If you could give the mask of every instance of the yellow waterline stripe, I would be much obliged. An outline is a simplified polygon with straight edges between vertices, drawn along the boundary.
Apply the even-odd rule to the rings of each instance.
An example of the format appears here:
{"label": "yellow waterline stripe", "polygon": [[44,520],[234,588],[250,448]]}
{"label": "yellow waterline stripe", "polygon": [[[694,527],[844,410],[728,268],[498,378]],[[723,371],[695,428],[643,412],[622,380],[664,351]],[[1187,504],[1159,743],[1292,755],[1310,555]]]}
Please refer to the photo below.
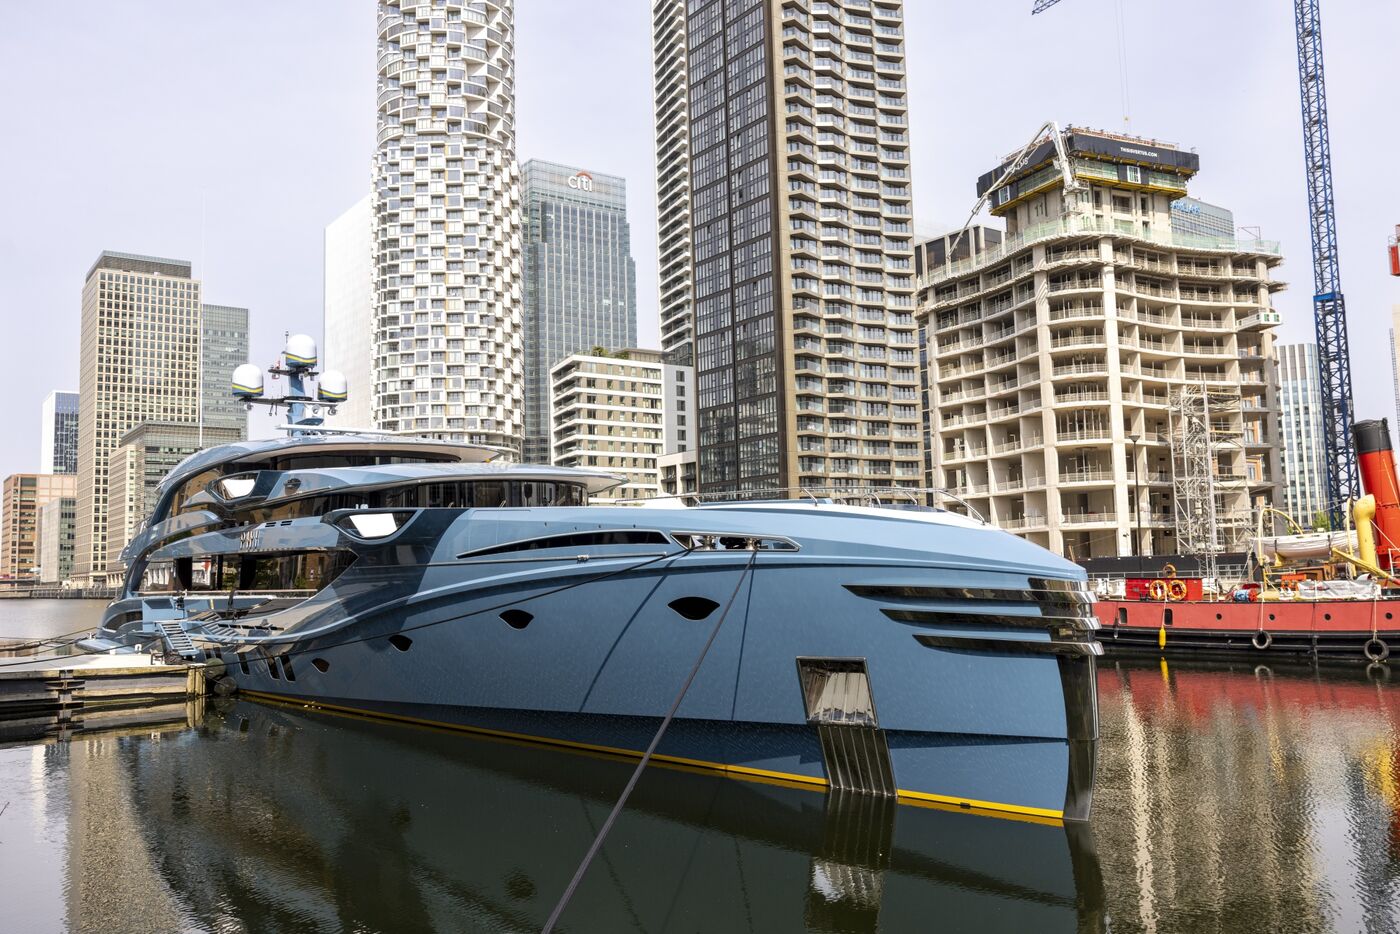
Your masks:
{"label": "yellow waterline stripe", "polygon": [[[240,690],[239,694],[285,706],[304,707],[373,719],[380,719],[444,730],[469,733],[532,745],[558,746],[586,752],[639,760],[643,754],[635,750],[573,741],[376,711],[251,690]],[[896,789],[897,798],[903,803],[961,811],[972,810],[990,812],[990,816],[1011,817],[1058,824],[1063,821],[1063,811],[931,793]],[[657,763],[706,773],[717,772],[741,780],[750,780],[809,789],[826,788],[830,785],[826,778],[708,761],[656,753],[651,759]]]}

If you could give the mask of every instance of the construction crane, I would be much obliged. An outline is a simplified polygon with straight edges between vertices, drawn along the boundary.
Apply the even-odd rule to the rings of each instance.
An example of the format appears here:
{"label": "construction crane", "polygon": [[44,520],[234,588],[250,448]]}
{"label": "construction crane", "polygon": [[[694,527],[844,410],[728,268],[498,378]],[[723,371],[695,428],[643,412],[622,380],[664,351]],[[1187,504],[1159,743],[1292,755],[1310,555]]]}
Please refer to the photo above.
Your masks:
{"label": "construction crane", "polygon": [[1064,134],[1056,121],[1046,121],[1022,148],[1006,162],[1005,167],[999,176],[976,201],[965,223],[954,238],[947,250],[947,262],[951,263],[958,246],[973,224],[975,218],[1007,180],[1023,168],[1034,151],[1048,139],[1053,145],[1056,154],[1052,164],[1060,172],[1063,184],[1064,214],[1068,224],[1071,217],[1079,213],[1077,197],[1079,192],[1087,190],[1087,186],[1076,177],[1064,141]]}
{"label": "construction crane", "polygon": [[1362,496],[1356,453],[1351,438],[1351,424],[1354,418],[1352,386],[1345,304],[1340,282],[1321,35],[1319,0],[1294,0],[1295,14],[1314,276],[1314,312],[1322,397],[1324,458],[1328,473],[1329,510],[1334,528],[1340,528],[1351,500]]}
{"label": "construction crane", "polygon": [[[1340,281],[1321,34],[1319,0],[1294,0],[1295,21],[1314,279],[1313,302],[1323,416],[1323,443],[1328,482],[1328,509],[1334,528],[1341,527],[1350,501],[1362,495],[1356,456],[1351,437],[1351,423],[1354,417],[1352,385],[1345,304]],[[1039,14],[1060,0],[1035,0],[1031,14]]]}

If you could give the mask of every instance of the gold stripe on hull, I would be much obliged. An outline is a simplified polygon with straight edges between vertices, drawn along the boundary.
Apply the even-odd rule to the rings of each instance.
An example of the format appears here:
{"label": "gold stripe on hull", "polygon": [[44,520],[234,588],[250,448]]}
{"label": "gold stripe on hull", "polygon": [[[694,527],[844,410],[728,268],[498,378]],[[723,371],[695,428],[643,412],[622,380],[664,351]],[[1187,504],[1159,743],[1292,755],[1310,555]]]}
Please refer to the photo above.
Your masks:
{"label": "gold stripe on hull", "polygon": [[[306,708],[350,716],[391,721],[433,729],[468,733],[488,738],[532,746],[552,746],[600,756],[634,760],[643,757],[640,751],[408,716],[334,704],[290,696],[240,689],[239,694],[283,706]],[[1060,826],[1063,822],[1063,811],[901,789],[896,789],[899,803],[942,810],[979,813],[989,816]],[[732,778],[807,790],[826,789],[830,785],[825,778],[687,758],[653,753],[652,761],[666,767],[706,774],[719,773]]]}

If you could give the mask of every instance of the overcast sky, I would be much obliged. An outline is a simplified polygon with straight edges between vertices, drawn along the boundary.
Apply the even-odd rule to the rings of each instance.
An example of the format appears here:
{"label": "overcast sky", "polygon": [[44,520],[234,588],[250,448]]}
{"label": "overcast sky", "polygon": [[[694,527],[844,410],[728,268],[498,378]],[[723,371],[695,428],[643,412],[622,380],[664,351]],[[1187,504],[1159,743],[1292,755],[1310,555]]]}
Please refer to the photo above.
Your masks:
{"label": "overcast sky", "polygon": [[[82,277],[103,248],[190,259],[210,301],[251,308],[254,360],[265,365],[280,349],[283,329],[321,333],[323,227],[368,190],[374,123],[374,4],[368,0],[196,3],[81,0],[64,6],[61,20],[46,3],[4,3],[0,45],[0,98],[5,127],[0,152],[0,321],[4,326],[0,475],[37,469],[40,403],[51,388],[76,388]],[[1198,149],[1202,166],[1191,193],[1234,209],[1237,221],[1283,243],[1288,290],[1278,297],[1285,341],[1312,339],[1312,287],[1291,3],[1275,0],[1070,0],[1031,18],[1032,0],[906,0],[916,223],[922,232],[960,224],[972,205],[974,179],[1049,119],[1107,129],[1123,129],[1122,51],[1132,132]],[[518,154],[574,164],[627,178],[642,344],[656,341],[656,279],[649,0],[517,0]],[[1388,309],[1400,299],[1400,281],[1387,275],[1385,241],[1400,220],[1400,134],[1394,73],[1400,2],[1324,0],[1328,84],[1343,281],[1348,304],[1358,411],[1368,417],[1393,416]]]}

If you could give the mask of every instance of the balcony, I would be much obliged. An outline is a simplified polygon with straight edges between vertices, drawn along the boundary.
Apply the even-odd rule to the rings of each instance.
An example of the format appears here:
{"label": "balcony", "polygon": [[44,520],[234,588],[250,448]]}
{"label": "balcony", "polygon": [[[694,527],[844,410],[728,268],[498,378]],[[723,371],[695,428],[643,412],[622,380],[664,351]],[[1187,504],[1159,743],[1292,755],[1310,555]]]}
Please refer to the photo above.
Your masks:
{"label": "balcony", "polygon": [[1095,484],[1112,483],[1114,478],[1111,470],[1095,468],[1091,469],[1060,471],[1058,481],[1062,484]]}
{"label": "balcony", "polygon": [[1061,524],[1069,526],[1076,526],[1114,524],[1118,521],[1115,512],[1063,512],[1061,516]]}

